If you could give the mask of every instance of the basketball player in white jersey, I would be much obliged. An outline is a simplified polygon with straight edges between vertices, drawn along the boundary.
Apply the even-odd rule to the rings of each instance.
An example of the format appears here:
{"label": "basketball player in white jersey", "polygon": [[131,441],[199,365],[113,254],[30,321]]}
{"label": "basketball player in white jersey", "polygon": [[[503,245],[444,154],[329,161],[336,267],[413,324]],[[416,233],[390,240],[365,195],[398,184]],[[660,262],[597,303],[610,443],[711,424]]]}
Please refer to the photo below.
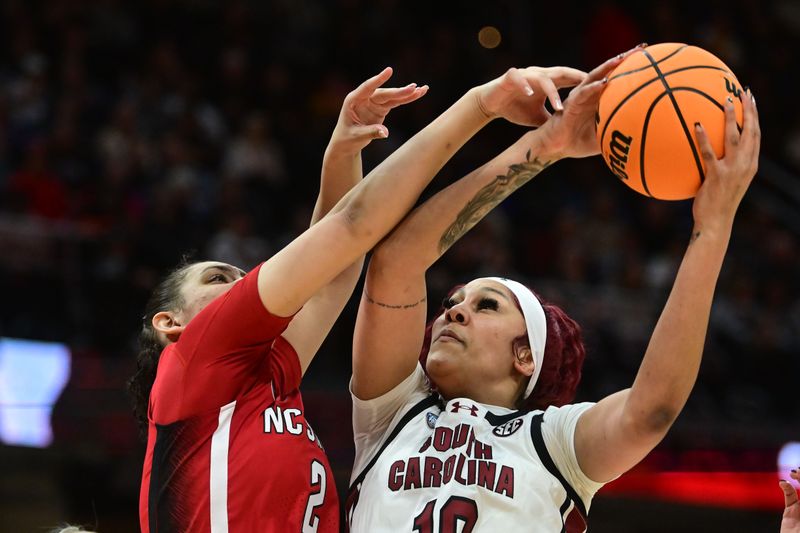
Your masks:
{"label": "basketball player in white jersey", "polygon": [[[707,175],[693,203],[694,227],[684,259],[632,386],[593,403],[572,404],[584,355],[579,327],[558,308],[543,302],[524,285],[502,278],[480,278],[455,289],[444,301],[443,310],[426,329],[425,272],[445,250],[505,197],[557,159],[599,154],[593,119],[606,74],[618,63],[612,60],[592,71],[554,114],[489,163],[437,194],[407,217],[372,254],[356,326],[351,387],[356,454],[345,515],[352,532],[451,532],[504,531],[561,532],[584,531],[592,495],[604,484],[633,467],[660,442],[683,407],[697,377],[714,289],[728,243],[735,212],[758,167],[760,133],[754,98],[744,93],[744,125],[738,133],[732,105],[726,107],[725,157],[717,160],[701,125],[694,127]],[[484,109],[491,115],[491,103],[483,102]]]}

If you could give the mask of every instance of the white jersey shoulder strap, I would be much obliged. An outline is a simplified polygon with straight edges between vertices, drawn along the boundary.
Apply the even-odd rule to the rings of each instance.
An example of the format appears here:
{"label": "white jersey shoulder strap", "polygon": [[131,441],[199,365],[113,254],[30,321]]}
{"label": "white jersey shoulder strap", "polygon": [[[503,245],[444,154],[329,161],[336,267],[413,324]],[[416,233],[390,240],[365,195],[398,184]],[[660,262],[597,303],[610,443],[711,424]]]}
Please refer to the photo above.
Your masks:
{"label": "white jersey shoulder strap", "polygon": [[350,501],[354,495],[357,495],[359,486],[385,450],[389,446],[408,423],[425,410],[439,403],[439,396],[435,394],[431,394],[417,403],[400,419],[386,439],[368,463],[351,484],[348,491],[350,495],[346,506],[348,509],[356,503]]}
{"label": "white jersey shoulder strap", "polygon": [[[586,530],[587,520],[587,513],[585,504],[582,499],[575,490],[565,478],[556,465],[547,449],[542,433],[541,425],[542,426],[544,413],[540,412],[533,415],[531,419],[531,437],[536,451],[543,465],[560,483],[566,492],[567,496],[560,508],[561,515],[566,516],[569,511],[570,506],[573,504],[578,511],[583,522],[582,527],[577,530],[582,531]],[[565,523],[565,528],[561,531],[568,531]]]}

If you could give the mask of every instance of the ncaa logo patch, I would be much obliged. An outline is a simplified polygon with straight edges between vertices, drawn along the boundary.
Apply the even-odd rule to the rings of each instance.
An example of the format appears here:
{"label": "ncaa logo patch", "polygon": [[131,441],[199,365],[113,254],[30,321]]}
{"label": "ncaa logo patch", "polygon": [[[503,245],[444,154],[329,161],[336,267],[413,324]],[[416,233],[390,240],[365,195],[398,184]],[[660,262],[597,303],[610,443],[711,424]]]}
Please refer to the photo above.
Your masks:
{"label": "ncaa logo patch", "polygon": [[438,420],[438,415],[435,414],[431,412],[426,413],[426,418],[427,424],[431,429],[435,428],[436,421]]}
{"label": "ncaa logo patch", "polygon": [[502,437],[507,437],[511,435],[517,431],[523,424],[523,418],[516,418],[497,427],[493,429],[493,433],[497,436]]}

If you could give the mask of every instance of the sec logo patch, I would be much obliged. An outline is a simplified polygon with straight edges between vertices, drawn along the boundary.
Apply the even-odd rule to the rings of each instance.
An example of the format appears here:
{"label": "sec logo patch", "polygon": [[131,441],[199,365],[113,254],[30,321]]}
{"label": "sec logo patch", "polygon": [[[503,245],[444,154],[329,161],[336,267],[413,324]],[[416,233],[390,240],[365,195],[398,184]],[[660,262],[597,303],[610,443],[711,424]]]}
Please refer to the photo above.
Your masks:
{"label": "sec logo patch", "polygon": [[497,436],[502,437],[507,437],[511,435],[517,431],[523,424],[523,419],[519,418],[516,418],[497,427],[493,429],[493,433]]}

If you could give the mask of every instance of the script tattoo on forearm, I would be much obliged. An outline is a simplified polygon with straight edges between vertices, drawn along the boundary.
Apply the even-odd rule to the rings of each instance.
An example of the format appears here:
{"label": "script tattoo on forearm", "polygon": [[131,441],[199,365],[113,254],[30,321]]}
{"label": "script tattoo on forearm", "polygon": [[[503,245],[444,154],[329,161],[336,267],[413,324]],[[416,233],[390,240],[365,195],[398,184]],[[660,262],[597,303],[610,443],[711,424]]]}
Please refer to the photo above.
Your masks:
{"label": "script tattoo on forearm", "polygon": [[427,300],[427,297],[424,297],[420,300],[416,302],[409,304],[388,304],[374,300],[364,289],[363,293],[364,297],[368,303],[381,307],[389,309],[408,309],[416,307]]}
{"label": "script tattoo on forearm", "polygon": [[457,216],[455,221],[445,232],[439,241],[439,252],[443,253],[479,221],[500,202],[514,191],[550,165],[551,161],[540,161],[536,156],[531,161],[531,151],[527,150],[526,161],[511,165],[505,175],[498,175],[495,179],[480,190],[467,204]]}

